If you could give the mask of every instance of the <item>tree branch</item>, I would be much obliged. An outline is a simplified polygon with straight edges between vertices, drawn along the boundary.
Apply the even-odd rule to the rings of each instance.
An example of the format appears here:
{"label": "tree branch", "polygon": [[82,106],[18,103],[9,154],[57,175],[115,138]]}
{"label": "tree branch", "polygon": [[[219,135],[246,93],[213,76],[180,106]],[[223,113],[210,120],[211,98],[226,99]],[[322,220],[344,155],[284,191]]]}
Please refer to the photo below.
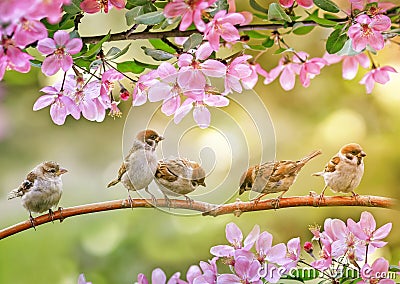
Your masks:
{"label": "tree branch", "polygon": [[[161,38],[174,37],[187,37],[198,31],[195,30],[190,30],[182,31],[175,29],[174,30],[159,32],[148,32],[150,31],[132,33],[131,30],[113,34],[112,33],[108,41],[132,40],[141,39]],[[301,21],[289,23],[285,25],[281,24],[258,24],[239,26],[237,27],[238,31],[261,30],[275,30],[283,28],[292,27],[295,23],[299,23],[305,26],[316,26],[320,25],[312,21]],[[81,38],[84,43],[96,43],[107,35],[101,35],[99,36],[95,36],[83,37]],[[346,19],[334,19],[333,21],[340,23],[348,21]]]}
{"label": "tree branch", "polygon": [[[177,199],[170,200],[170,207],[165,199],[157,199],[157,206],[153,206],[150,200],[144,199],[133,199],[132,208],[148,208],[157,207],[186,209],[203,213],[202,215],[216,216],[233,213],[236,216],[240,216],[243,212],[248,212],[275,209],[276,199],[268,199],[257,202],[243,202],[239,200],[235,202],[221,205],[216,205],[198,201],[176,200]],[[389,208],[393,208],[397,205],[398,201],[394,199],[390,198],[375,196],[358,196],[357,198],[342,196],[325,197],[320,203],[318,195],[312,195],[308,196],[299,196],[295,197],[281,198],[279,204],[279,208],[300,207],[355,206]],[[50,214],[44,214],[33,219],[34,223],[36,227],[43,224],[51,222],[54,220],[60,220],[60,222],[69,217],[104,211],[131,208],[128,199],[123,199],[83,205],[67,208],[54,212],[52,219]],[[0,230],[0,240],[33,227],[29,219],[28,220]]]}

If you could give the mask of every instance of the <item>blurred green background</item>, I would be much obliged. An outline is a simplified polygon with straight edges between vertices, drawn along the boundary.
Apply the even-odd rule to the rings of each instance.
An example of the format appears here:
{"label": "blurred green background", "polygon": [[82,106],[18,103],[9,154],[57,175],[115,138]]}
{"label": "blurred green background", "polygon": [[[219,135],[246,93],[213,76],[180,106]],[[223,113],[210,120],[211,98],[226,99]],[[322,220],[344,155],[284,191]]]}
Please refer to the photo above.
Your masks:
{"label": "blurred green background", "polygon": [[[218,202],[236,199],[240,173],[250,164],[275,157],[279,159],[297,159],[315,149],[321,149],[324,154],[307,164],[287,195],[307,195],[311,189],[319,193],[323,187],[323,179],[310,176],[314,172],[319,171],[344,143],[359,142],[367,153],[364,179],[357,190],[359,194],[400,198],[400,162],[399,134],[400,130],[400,79],[398,74],[391,75],[392,80],[384,86],[376,86],[372,95],[366,95],[364,86],[358,84],[366,70],[361,70],[354,81],[344,81],[341,77],[341,63],[324,68],[319,76],[313,79],[309,88],[302,88],[297,81],[294,91],[284,92],[277,81],[265,87],[262,78],[252,92],[232,96],[238,101],[226,108],[213,111],[212,128],[205,130],[191,127],[194,121],[189,114],[179,127],[155,110],[160,104],[148,104],[130,110],[130,102],[119,104],[124,116],[118,120],[107,117],[103,123],[89,122],[83,119],[77,121],[69,117],[64,126],[57,126],[51,122],[48,108],[37,112],[32,112],[32,105],[40,94],[38,90],[51,82],[35,68],[28,74],[8,72],[0,86],[0,226],[3,228],[27,219],[28,215],[18,200],[7,201],[7,193],[18,185],[33,167],[44,160],[55,160],[70,171],[63,177],[64,194],[59,205],[65,207],[102,201],[125,198],[127,193],[120,184],[112,190],[107,190],[106,185],[116,174],[122,158],[137,130],[145,128],[149,124],[167,137],[158,151],[160,157],[178,153],[203,162],[209,175],[206,188],[198,194],[198,199]],[[247,234],[256,223],[274,235],[274,243],[287,242],[291,237],[301,236],[302,244],[312,238],[306,227],[315,223],[322,224],[326,217],[358,220],[362,211],[369,210],[375,217],[379,226],[392,221],[393,229],[387,240],[389,244],[373,257],[385,256],[393,265],[400,259],[400,215],[398,210],[351,207],[330,208],[292,208],[273,211],[246,213],[239,217],[232,216],[204,217],[177,210],[140,209],[111,211],[69,218],[62,223],[47,224],[0,241],[0,283],[75,283],[79,274],[84,272],[87,279],[97,284],[110,283],[133,283],[139,271],[149,275],[154,268],[161,267],[169,276],[178,271],[185,274],[189,266],[211,258],[209,248],[214,245],[225,243],[225,225],[233,221]],[[110,28],[114,33],[126,29],[120,13],[113,11],[109,15],[85,16],[80,27],[81,35],[105,34]],[[316,28],[309,36],[288,37],[286,41],[297,49],[321,57],[325,39],[329,31]],[[375,58],[381,66],[389,64],[400,71],[399,46],[390,45]],[[276,66],[279,57],[269,50],[257,60],[267,71]],[[148,43],[141,41],[134,44],[125,58],[141,57],[142,51],[139,47]],[[265,103],[264,114],[254,113],[260,110],[257,96]],[[257,125],[264,132],[261,138],[253,136]],[[269,113],[275,131],[268,120],[262,120]],[[108,44],[122,47],[128,43]],[[244,110],[248,112],[247,117],[241,117]],[[253,103],[254,108],[242,106]],[[241,127],[235,128],[235,119]],[[246,193],[241,199],[248,200]],[[182,138],[177,145],[177,137]],[[151,190],[157,192],[153,184]]]}

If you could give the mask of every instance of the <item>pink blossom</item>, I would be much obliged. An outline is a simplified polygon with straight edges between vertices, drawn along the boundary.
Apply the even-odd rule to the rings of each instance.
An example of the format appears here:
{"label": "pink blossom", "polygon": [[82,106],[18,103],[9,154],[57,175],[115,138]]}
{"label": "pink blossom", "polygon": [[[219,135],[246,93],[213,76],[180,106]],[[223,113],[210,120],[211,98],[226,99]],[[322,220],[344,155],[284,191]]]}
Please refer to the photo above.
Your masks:
{"label": "pink blossom", "polygon": [[342,77],[347,80],[351,80],[354,79],[358,71],[359,65],[360,65],[364,68],[368,68],[370,65],[370,61],[367,55],[363,53],[358,54],[353,56],[339,56],[335,54],[330,54],[326,53],[323,57],[328,63],[328,65],[339,62],[339,61],[343,60],[342,67]]}
{"label": "pink blossom", "polygon": [[308,59],[309,55],[304,52],[300,52],[296,54],[292,61],[301,65],[299,76],[300,81],[301,83],[304,87],[308,87],[310,84],[310,79],[313,79],[316,75],[320,74],[320,70],[326,65],[329,63],[324,59],[322,58],[314,58]]}
{"label": "pink blossom", "polygon": [[398,73],[397,72],[393,67],[387,66],[383,66],[385,67],[378,67],[371,70],[370,72],[366,73],[359,83],[365,85],[366,87],[366,91],[368,94],[372,92],[375,83],[385,84],[390,80],[389,73],[390,72]]}
{"label": "pink blossom", "polygon": [[121,73],[113,69],[109,69],[102,74],[101,84],[100,95],[105,103],[109,105],[110,101],[109,96],[115,86],[114,82],[117,81],[122,80],[124,77]]}
{"label": "pink blossom", "polygon": [[351,5],[353,10],[356,9],[360,10],[360,11],[364,10],[367,4],[371,3],[376,2],[378,7],[381,12],[385,12],[387,10],[392,8],[396,6],[394,3],[388,2],[382,2],[374,0],[350,0]]}
{"label": "pink blossom", "polygon": [[322,247],[322,249],[320,252],[320,259],[316,260],[311,263],[312,264],[310,265],[319,270],[325,270],[329,268],[331,266],[332,262],[332,249],[330,244],[329,243],[325,243]]}
{"label": "pink blossom", "polygon": [[239,82],[243,79],[245,82],[244,86],[248,89],[251,87],[254,79],[253,75],[255,74],[257,76],[247,61],[252,56],[248,55],[244,55],[237,57],[231,61],[227,67],[226,75],[225,80],[225,89],[224,94],[231,93],[232,90],[240,93],[242,92],[242,84]]}
{"label": "pink blossom", "polygon": [[164,9],[164,13],[165,17],[170,18],[174,18],[182,15],[182,19],[180,25],[179,30],[184,31],[193,23],[196,27],[198,31],[203,32],[205,29],[205,24],[202,18],[202,12],[212,5],[217,0],[194,0],[190,1],[180,0],[174,0],[166,5]]}
{"label": "pink blossom", "polygon": [[218,52],[220,44],[220,37],[229,43],[235,42],[240,39],[239,33],[235,25],[240,25],[244,24],[249,21],[245,17],[245,16],[239,13],[228,13],[224,10],[222,10],[217,12],[210,22],[208,23],[204,32],[204,38],[208,40],[212,49]]}
{"label": "pink blossom", "polygon": [[[187,283],[187,282],[180,279],[180,273],[178,272],[171,276],[167,283],[167,278],[164,272],[164,271],[159,268],[157,268],[153,270],[152,274],[151,283],[156,284],[183,284]],[[140,273],[138,276],[137,280],[138,284],[149,284],[149,282],[147,278],[144,274]]]}
{"label": "pink blossom", "polygon": [[293,63],[288,57],[285,56],[280,59],[278,66],[272,69],[268,74],[264,81],[264,84],[268,84],[275,80],[280,74],[280,76],[279,81],[283,89],[287,91],[293,89],[295,84],[296,73],[297,75],[300,73],[301,65],[297,63]]}
{"label": "pink blossom", "polygon": [[14,34],[13,38],[15,42],[15,44],[21,47],[24,47],[36,41],[43,39],[47,37],[47,30],[43,23],[39,22],[41,21],[33,20],[23,19],[15,26]]}
{"label": "pink blossom", "polygon": [[260,279],[259,271],[261,267],[260,263],[256,260],[248,258],[244,256],[240,256],[235,259],[234,268],[235,274],[221,274],[217,279],[217,284],[234,284],[249,283],[260,284],[264,283]]}
{"label": "pink blossom", "polygon": [[332,229],[336,239],[332,244],[332,257],[336,258],[347,255],[354,257],[358,260],[363,260],[365,256],[365,245],[349,230],[344,222],[338,219],[332,219]]}
{"label": "pink blossom", "polygon": [[237,226],[237,225],[232,222],[226,225],[226,237],[228,241],[231,245],[220,245],[212,247],[210,251],[214,256],[223,257],[232,256],[235,250],[239,249],[250,250],[259,236],[260,230],[259,226],[255,225],[252,230],[246,238],[242,245],[243,239],[243,235],[241,231]]}
{"label": "pink blossom", "polygon": [[[31,9],[28,15],[29,18],[38,20],[46,17],[50,24],[55,24],[59,22],[60,21],[63,14],[62,6],[65,5],[69,5],[71,2],[71,0],[54,0],[50,1],[44,0],[35,0],[35,3]],[[25,2],[27,1],[22,1]]]}
{"label": "pink blossom", "polygon": [[148,92],[148,97],[150,102],[154,102],[158,101],[163,100],[162,109],[161,107],[162,112],[168,116],[174,114],[179,107],[181,102],[180,95],[182,91],[177,82],[177,78],[178,72],[172,64],[168,62],[163,62],[158,68],[157,70],[161,80],[149,87]]}
{"label": "pink blossom", "polygon": [[138,79],[138,81],[135,86],[132,94],[133,98],[132,102],[133,106],[139,106],[144,104],[147,100],[147,95],[148,89],[159,81],[154,78],[158,78],[158,74],[157,70],[153,70],[143,75],[141,75]]}
{"label": "pink blossom", "polygon": [[8,68],[22,73],[26,73],[30,71],[30,60],[35,59],[32,56],[22,51],[11,43],[10,45],[6,44],[3,46],[0,45],[0,80],[2,80],[5,72]]}
{"label": "pink blossom", "polygon": [[357,238],[366,242],[366,244],[376,248],[379,248],[384,246],[388,243],[380,240],[384,239],[390,232],[392,227],[392,223],[388,223],[377,229],[376,228],[376,223],[374,218],[370,212],[364,211],[361,215],[360,221],[356,224],[352,219],[348,219],[347,224],[349,231],[353,233]]}
{"label": "pink blossom", "polygon": [[226,73],[226,67],[223,63],[213,59],[209,59],[204,61],[200,63],[199,61],[193,59],[193,55],[185,53],[179,56],[178,62],[178,66],[180,67],[178,74],[177,81],[180,87],[186,91],[195,90],[204,90],[206,83],[206,76],[219,78],[224,76]]}
{"label": "pink blossom", "polygon": [[284,265],[287,270],[287,271],[297,266],[298,261],[300,261],[301,254],[301,250],[300,239],[298,236],[297,238],[293,238],[287,242],[287,253],[286,258],[288,259],[288,263],[285,263]]}
{"label": "pink blossom", "polygon": [[66,72],[72,67],[73,63],[72,55],[77,53],[81,50],[82,46],[82,40],[78,38],[70,39],[70,35],[65,31],[61,30],[54,33],[54,39],[48,38],[43,39],[38,42],[37,48],[42,54],[47,55],[42,65],[42,71],[45,75],[50,76],[54,74],[61,69]]}
{"label": "pink blossom", "polygon": [[[193,279],[193,284],[215,284],[217,279],[217,273],[218,275],[216,262],[218,259],[218,257],[215,257],[208,261],[209,262],[200,261],[199,265],[203,273],[201,275],[197,276]],[[187,276],[187,279],[191,284],[189,276]]]}
{"label": "pink blossom", "polygon": [[[308,9],[312,7],[313,5],[313,0],[297,0],[295,1],[299,4],[298,5],[306,9]],[[279,0],[280,5],[286,8],[289,8],[293,6],[294,2],[294,0]]]}
{"label": "pink blossom", "polygon": [[103,10],[106,14],[113,7],[114,7],[119,10],[125,8],[126,2],[125,0],[85,0],[80,4],[80,8],[85,12],[91,14],[99,12]]}
{"label": "pink blossom", "polygon": [[55,124],[60,125],[64,124],[66,117],[70,114],[74,116],[74,118],[78,119],[80,115],[79,109],[78,108],[71,98],[65,95],[63,91],[60,91],[60,89],[52,86],[48,86],[41,89],[41,91],[47,93],[38,98],[34,104],[33,109],[35,111],[39,110],[45,107],[50,106],[50,114],[52,119]]}
{"label": "pink blossom", "polygon": [[389,262],[385,259],[381,257],[380,257],[373,262],[371,266],[367,263],[365,263],[361,270],[361,274],[363,281],[360,281],[356,283],[358,284],[366,283],[395,284],[395,283],[396,282],[388,278],[388,276]]}
{"label": "pink blossom", "polygon": [[390,28],[391,24],[390,18],[384,15],[378,15],[372,18],[367,15],[362,14],[355,19],[357,23],[350,27],[348,31],[348,35],[352,41],[352,46],[355,51],[359,52],[366,48],[367,44],[376,50],[381,50],[384,46],[384,40],[383,35],[380,33]]}
{"label": "pink blossom", "polygon": [[80,274],[78,280],[78,282],[76,283],[81,284],[92,284],[92,282],[87,282],[85,278],[84,274]]}

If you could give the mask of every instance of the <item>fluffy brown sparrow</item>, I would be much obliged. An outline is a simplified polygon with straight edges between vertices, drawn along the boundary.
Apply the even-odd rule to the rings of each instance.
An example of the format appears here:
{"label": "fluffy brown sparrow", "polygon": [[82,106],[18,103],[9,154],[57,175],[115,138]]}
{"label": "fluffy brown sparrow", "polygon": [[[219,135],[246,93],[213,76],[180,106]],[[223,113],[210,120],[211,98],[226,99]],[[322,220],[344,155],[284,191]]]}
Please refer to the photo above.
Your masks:
{"label": "fluffy brown sparrow", "polygon": [[276,208],[279,204],[279,200],[295,181],[299,172],[305,164],[313,158],[321,154],[320,150],[312,152],[303,158],[297,161],[284,160],[282,161],[271,161],[250,167],[242,176],[240,180],[240,186],[239,195],[251,190],[263,194],[254,200],[257,202],[265,195],[272,193],[282,192],[276,199]]}
{"label": "fluffy brown sparrow", "polygon": [[205,171],[198,163],[184,158],[173,158],[169,159],[158,161],[158,166],[155,175],[155,180],[163,194],[169,205],[170,203],[168,196],[184,196],[191,203],[191,199],[185,194],[191,193],[200,185],[205,187]]}
{"label": "fluffy brown sparrow", "polygon": [[132,199],[129,193],[129,190],[136,191],[144,188],[151,196],[155,204],[155,196],[148,191],[148,186],[154,178],[155,173],[157,169],[157,158],[155,150],[159,142],[165,138],[159,135],[153,130],[148,129],[139,132],[133,142],[133,145],[128,154],[125,158],[118,172],[118,177],[109,183],[108,187],[113,186],[120,182],[121,182],[128,191],[129,201],[132,206]]}
{"label": "fluffy brown sparrow", "polygon": [[347,193],[351,192],[354,196],[358,196],[353,190],[360,184],[364,171],[364,165],[363,158],[366,154],[358,143],[351,143],[343,146],[339,151],[327,164],[322,172],[313,173],[314,176],[323,176],[325,183],[325,187],[320,195],[320,199],[323,198],[325,190],[329,186],[333,192],[342,192]]}
{"label": "fluffy brown sparrow", "polygon": [[23,197],[21,199],[23,207],[29,211],[30,220],[33,227],[35,227],[32,215],[32,212],[37,213],[41,213],[48,210],[51,217],[53,214],[52,208],[57,206],[62,195],[62,184],[61,175],[67,172],[67,170],[60,167],[58,163],[50,161],[46,161],[38,165],[28,174],[26,178],[19,187],[11,191],[8,195],[8,199],[12,199],[18,197]]}

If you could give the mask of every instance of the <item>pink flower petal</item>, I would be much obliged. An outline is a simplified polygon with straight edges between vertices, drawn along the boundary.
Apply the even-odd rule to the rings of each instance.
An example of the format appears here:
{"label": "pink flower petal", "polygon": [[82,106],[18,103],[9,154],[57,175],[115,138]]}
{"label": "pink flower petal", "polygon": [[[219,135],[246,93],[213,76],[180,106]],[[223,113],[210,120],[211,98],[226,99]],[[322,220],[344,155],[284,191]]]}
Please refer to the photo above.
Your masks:
{"label": "pink flower petal", "polygon": [[69,33],[63,30],[58,30],[60,31],[55,32],[53,38],[57,46],[65,46],[68,41],[70,40],[70,36]]}
{"label": "pink flower petal", "polygon": [[37,99],[33,106],[33,110],[36,111],[48,106],[54,103],[56,96],[54,95],[43,95]]}
{"label": "pink flower petal", "polygon": [[230,243],[234,245],[237,245],[237,247],[240,247],[243,240],[243,235],[240,229],[235,223],[231,222],[226,225],[226,231],[225,229],[226,234],[226,238],[229,242]]}
{"label": "pink flower petal", "polygon": [[165,7],[163,12],[164,14],[167,18],[171,18],[175,17],[180,16],[185,13],[189,8],[188,4],[182,1],[183,2],[169,2]]}
{"label": "pink flower petal", "polygon": [[121,9],[125,8],[125,0],[110,0],[111,4],[117,9]]}
{"label": "pink flower petal", "polygon": [[79,38],[73,38],[66,43],[65,48],[68,53],[72,55],[75,54],[77,54],[82,48],[83,44],[81,39]]}
{"label": "pink flower petal", "polygon": [[229,99],[223,96],[219,95],[210,95],[206,97],[205,97],[203,101],[206,104],[210,106],[219,107],[224,107],[228,105],[229,103]]}
{"label": "pink flower petal", "polygon": [[180,31],[184,31],[192,24],[193,20],[193,11],[189,10],[188,10],[183,14],[182,19],[179,28]]}
{"label": "pink flower petal", "polygon": [[164,101],[162,106],[161,111],[168,116],[169,116],[175,113],[178,108],[179,108],[181,100],[179,95],[175,96],[174,96]]}
{"label": "pink flower petal", "polygon": [[38,51],[42,53],[43,55],[47,55],[51,54],[55,51],[56,47],[56,45],[53,39],[49,38],[46,38],[39,41],[37,47]]}
{"label": "pink flower petal", "polygon": [[281,85],[284,90],[288,91],[294,88],[295,82],[295,73],[293,72],[288,68],[284,68],[279,79],[279,81]]}
{"label": "pink flower petal", "polygon": [[57,73],[57,72],[60,68],[60,65],[58,60],[56,56],[55,55],[51,55],[47,57],[46,57],[42,64],[41,69],[44,74],[48,76],[51,76]]}
{"label": "pink flower petal", "polygon": [[223,257],[232,256],[235,250],[232,246],[224,245],[219,245],[215,246],[210,249],[210,253],[218,257]]}
{"label": "pink flower petal", "polygon": [[154,283],[165,284],[167,279],[165,273],[159,268],[157,268],[153,270],[152,275],[152,283]]}
{"label": "pink flower petal", "polygon": [[175,113],[174,118],[174,122],[177,124],[190,112],[193,107],[193,104],[194,100],[190,98],[187,98],[178,109]]}
{"label": "pink flower petal", "polygon": [[208,109],[204,106],[203,105],[199,105],[195,107],[193,113],[193,117],[198,126],[203,129],[208,127],[210,124],[211,118],[211,114]]}
{"label": "pink flower petal", "polygon": [[244,244],[244,250],[250,250],[251,248],[254,244],[258,238],[258,237],[260,233],[260,229],[259,225],[256,224],[246,238],[245,237]]}
{"label": "pink flower petal", "polygon": [[313,0],[297,0],[297,2],[299,5],[300,6],[306,9],[308,9],[312,7],[313,5]]}
{"label": "pink flower petal", "polygon": [[67,55],[63,55],[60,60],[59,63],[61,66],[62,70],[66,72],[67,71],[71,68],[73,64],[73,60],[71,56]]}
{"label": "pink flower petal", "polygon": [[375,239],[379,239],[379,240],[384,238],[387,237],[390,232],[392,227],[392,223],[387,223],[378,229],[374,232],[373,237]]}
{"label": "pink flower petal", "polygon": [[67,114],[67,110],[65,106],[61,106],[57,103],[55,103],[51,105],[50,110],[50,114],[52,119],[55,124],[59,125],[63,125],[65,122]]}
{"label": "pink flower petal", "polygon": [[154,102],[163,100],[168,98],[171,97],[171,91],[172,87],[169,85],[163,82],[160,82],[152,86],[148,89],[148,98],[150,102]]}
{"label": "pink flower petal", "polygon": [[256,251],[261,255],[265,255],[271,248],[272,244],[272,240],[273,238],[271,234],[265,231],[259,235],[259,237],[256,242]]}
{"label": "pink flower petal", "polygon": [[347,80],[351,80],[354,79],[358,71],[358,62],[356,58],[348,56],[343,59],[342,70],[342,74],[343,78]]}
{"label": "pink flower petal", "polygon": [[101,7],[99,3],[95,0],[84,0],[80,5],[80,7],[84,12],[92,14],[95,13],[99,12],[101,9]]}
{"label": "pink flower petal", "polygon": [[292,6],[294,2],[294,0],[279,0],[280,5],[286,8],[288,8]]}
{"label": "pink flower petal", "polygon": [[200,64],[202,72],[207,76],[216,77],[221,77],[225,76],[226,72],[226,66],[222,62],[215,60],[210,59]]}

